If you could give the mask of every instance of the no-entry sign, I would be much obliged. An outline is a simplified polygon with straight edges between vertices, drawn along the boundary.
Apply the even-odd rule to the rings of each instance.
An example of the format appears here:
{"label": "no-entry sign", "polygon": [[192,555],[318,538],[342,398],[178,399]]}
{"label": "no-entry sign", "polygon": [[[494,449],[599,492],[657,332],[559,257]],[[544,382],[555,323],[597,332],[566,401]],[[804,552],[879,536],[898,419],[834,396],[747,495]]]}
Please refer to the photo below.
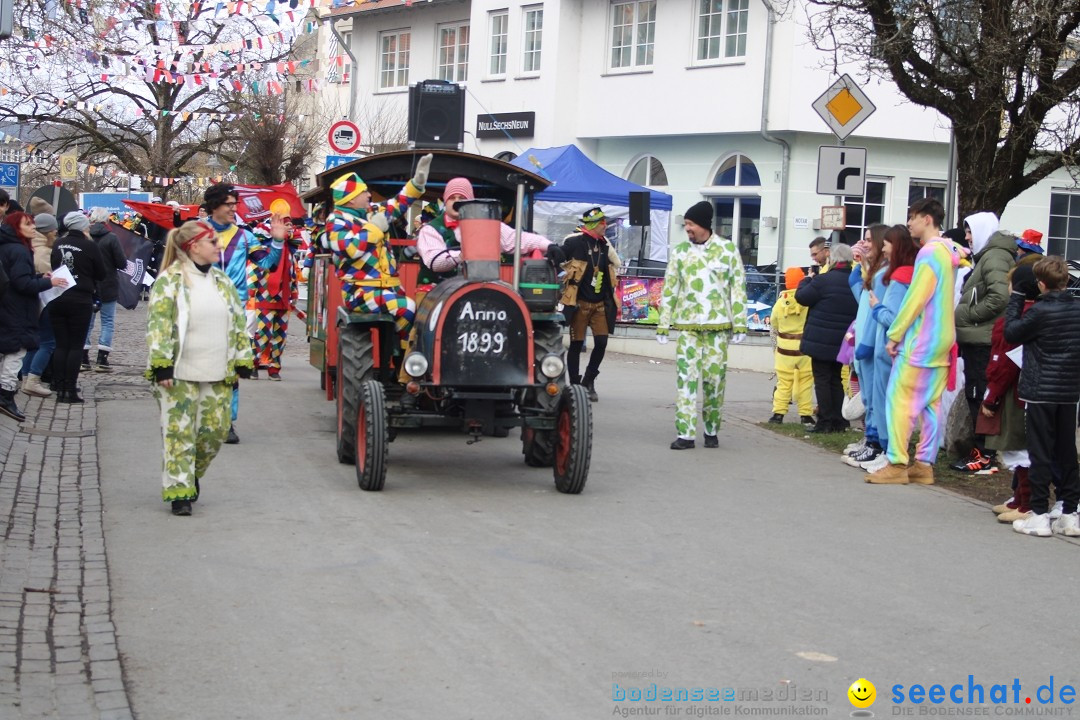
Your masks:
{"label": "no-entry sign", "polygon": [[331,148],[335,153],[344,154],[349,154],[354,152],[359,146],[361,142],[361,137],[360,132],[356,124],[346,120],[335,122],[331,127],[328,134],[328,142]]}

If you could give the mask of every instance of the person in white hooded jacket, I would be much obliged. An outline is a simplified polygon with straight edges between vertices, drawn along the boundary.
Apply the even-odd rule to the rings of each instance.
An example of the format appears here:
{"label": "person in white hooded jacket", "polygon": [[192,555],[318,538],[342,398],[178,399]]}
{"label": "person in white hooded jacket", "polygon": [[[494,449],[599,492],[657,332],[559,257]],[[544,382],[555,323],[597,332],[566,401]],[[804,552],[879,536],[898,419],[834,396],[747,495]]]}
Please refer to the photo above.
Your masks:
{"label": "person in white hooded jacket", "polygon": [[[971,241],[973,268],[964,280],[956,310],[955,319],[959,354],[964,360],[964,394],[972,413],[972,430],[987,388],[986,370],[990,357],[992,327],[997,319],[1003,315],[1008,301],[1008,274],[1015,263],[1016,241],[1012,234],[998,231],[998,217],[991,212],[980,212],[965,218],[965,228]],[[976,435],[974,445],[967,456],[952,467],[960,471],[975,472],[989,468],[993,461],[993,453],[985,449],[985,437]]]}

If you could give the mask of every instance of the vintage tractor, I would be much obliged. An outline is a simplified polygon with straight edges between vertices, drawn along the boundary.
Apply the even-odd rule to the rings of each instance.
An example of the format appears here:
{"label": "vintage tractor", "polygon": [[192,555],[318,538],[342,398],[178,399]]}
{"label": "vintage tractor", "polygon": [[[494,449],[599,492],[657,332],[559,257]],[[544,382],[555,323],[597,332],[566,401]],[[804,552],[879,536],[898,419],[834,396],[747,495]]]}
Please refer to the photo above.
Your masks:
{"label": "vintage tractor", "polygon": [[[381,490],[386,482],[388,446],[401,428],[458,427],[473,443],[481,437],[507,437],[511,428],[520,427],[524,461],[532,467],[552,467],[559,492],[579,494],[586,484],[591,456],[592,413],[584,388],[568,384],[561,330],[561,315],[556,312],[557,270],[544,258],[521,259],[519,249],[509,263],[499,261],[499,224],[511,202],[515,221],[527,213],[526,196],[548,184],[544,180],[498,160],[448,151],[436,151],[429,186],[435,194],[449,178],[460,175],[476,178],[477,194],[493,197],[461,204],[463,273],[436,285],[417,306],[415,342],[402,354],[392,317],[385,314],[348,313],[342,306],[339,281],[329,258],[318,258],[310,278],[309,325],[312,364],[323,370],[323,387],[337,403],[337,453],[339,461],[355,464],[358,483],[363,490]],[[393,192],[410,176],[413,153],[390,153],[359,160],[320,176],[323,186],[350,169],[359,173],[370,186]],[[398,267],[407,293],[413,295],[418,263],[403,260]],[[408,381],[400,381],[402,364]]]}

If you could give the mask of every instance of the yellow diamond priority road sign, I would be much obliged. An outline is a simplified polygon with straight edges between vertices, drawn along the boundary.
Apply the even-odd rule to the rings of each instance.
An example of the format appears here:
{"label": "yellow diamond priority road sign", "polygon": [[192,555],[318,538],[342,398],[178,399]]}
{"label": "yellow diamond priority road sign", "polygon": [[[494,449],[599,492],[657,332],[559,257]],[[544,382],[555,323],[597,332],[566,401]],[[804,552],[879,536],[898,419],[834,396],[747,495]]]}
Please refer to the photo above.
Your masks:
{"label": "yellow diamond priority road sign", "polygon": [[877,109],[849,75],[845,74],[838,79],[828,90],[815,100],[812,106],[839,139],[845,139]]}

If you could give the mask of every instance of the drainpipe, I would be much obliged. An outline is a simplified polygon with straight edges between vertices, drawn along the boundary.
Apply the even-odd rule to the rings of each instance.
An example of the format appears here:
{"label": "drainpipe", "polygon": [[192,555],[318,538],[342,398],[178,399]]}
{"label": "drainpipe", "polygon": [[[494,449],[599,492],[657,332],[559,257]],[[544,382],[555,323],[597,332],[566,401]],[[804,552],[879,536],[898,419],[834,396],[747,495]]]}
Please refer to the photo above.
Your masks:
{"label": "drainpipe", "polygon": [[352,76],[349,85],[349,111],[348,120],[356,122],[356,113],[357,91],[356,73],[359,66],[356,57],[346,43],[343,37],[338,30],[332,18],[328,23],[331,32],[337,38],[339,45],[346,53],[350,58],[352,65]]}
{"label": "drainpipe", "polygon": [[779,293],[782,261],[785,244],[787,207],[791,150],[788,142],[771,134],[768,129],[773,51],[773,38],[776,14],[770,0],[762,0],[768,14],[768,27],[766,42],[760,133],[763,140],[782,146],[781,194],[779,210],[776,266],[774,274],[774,283]]}

